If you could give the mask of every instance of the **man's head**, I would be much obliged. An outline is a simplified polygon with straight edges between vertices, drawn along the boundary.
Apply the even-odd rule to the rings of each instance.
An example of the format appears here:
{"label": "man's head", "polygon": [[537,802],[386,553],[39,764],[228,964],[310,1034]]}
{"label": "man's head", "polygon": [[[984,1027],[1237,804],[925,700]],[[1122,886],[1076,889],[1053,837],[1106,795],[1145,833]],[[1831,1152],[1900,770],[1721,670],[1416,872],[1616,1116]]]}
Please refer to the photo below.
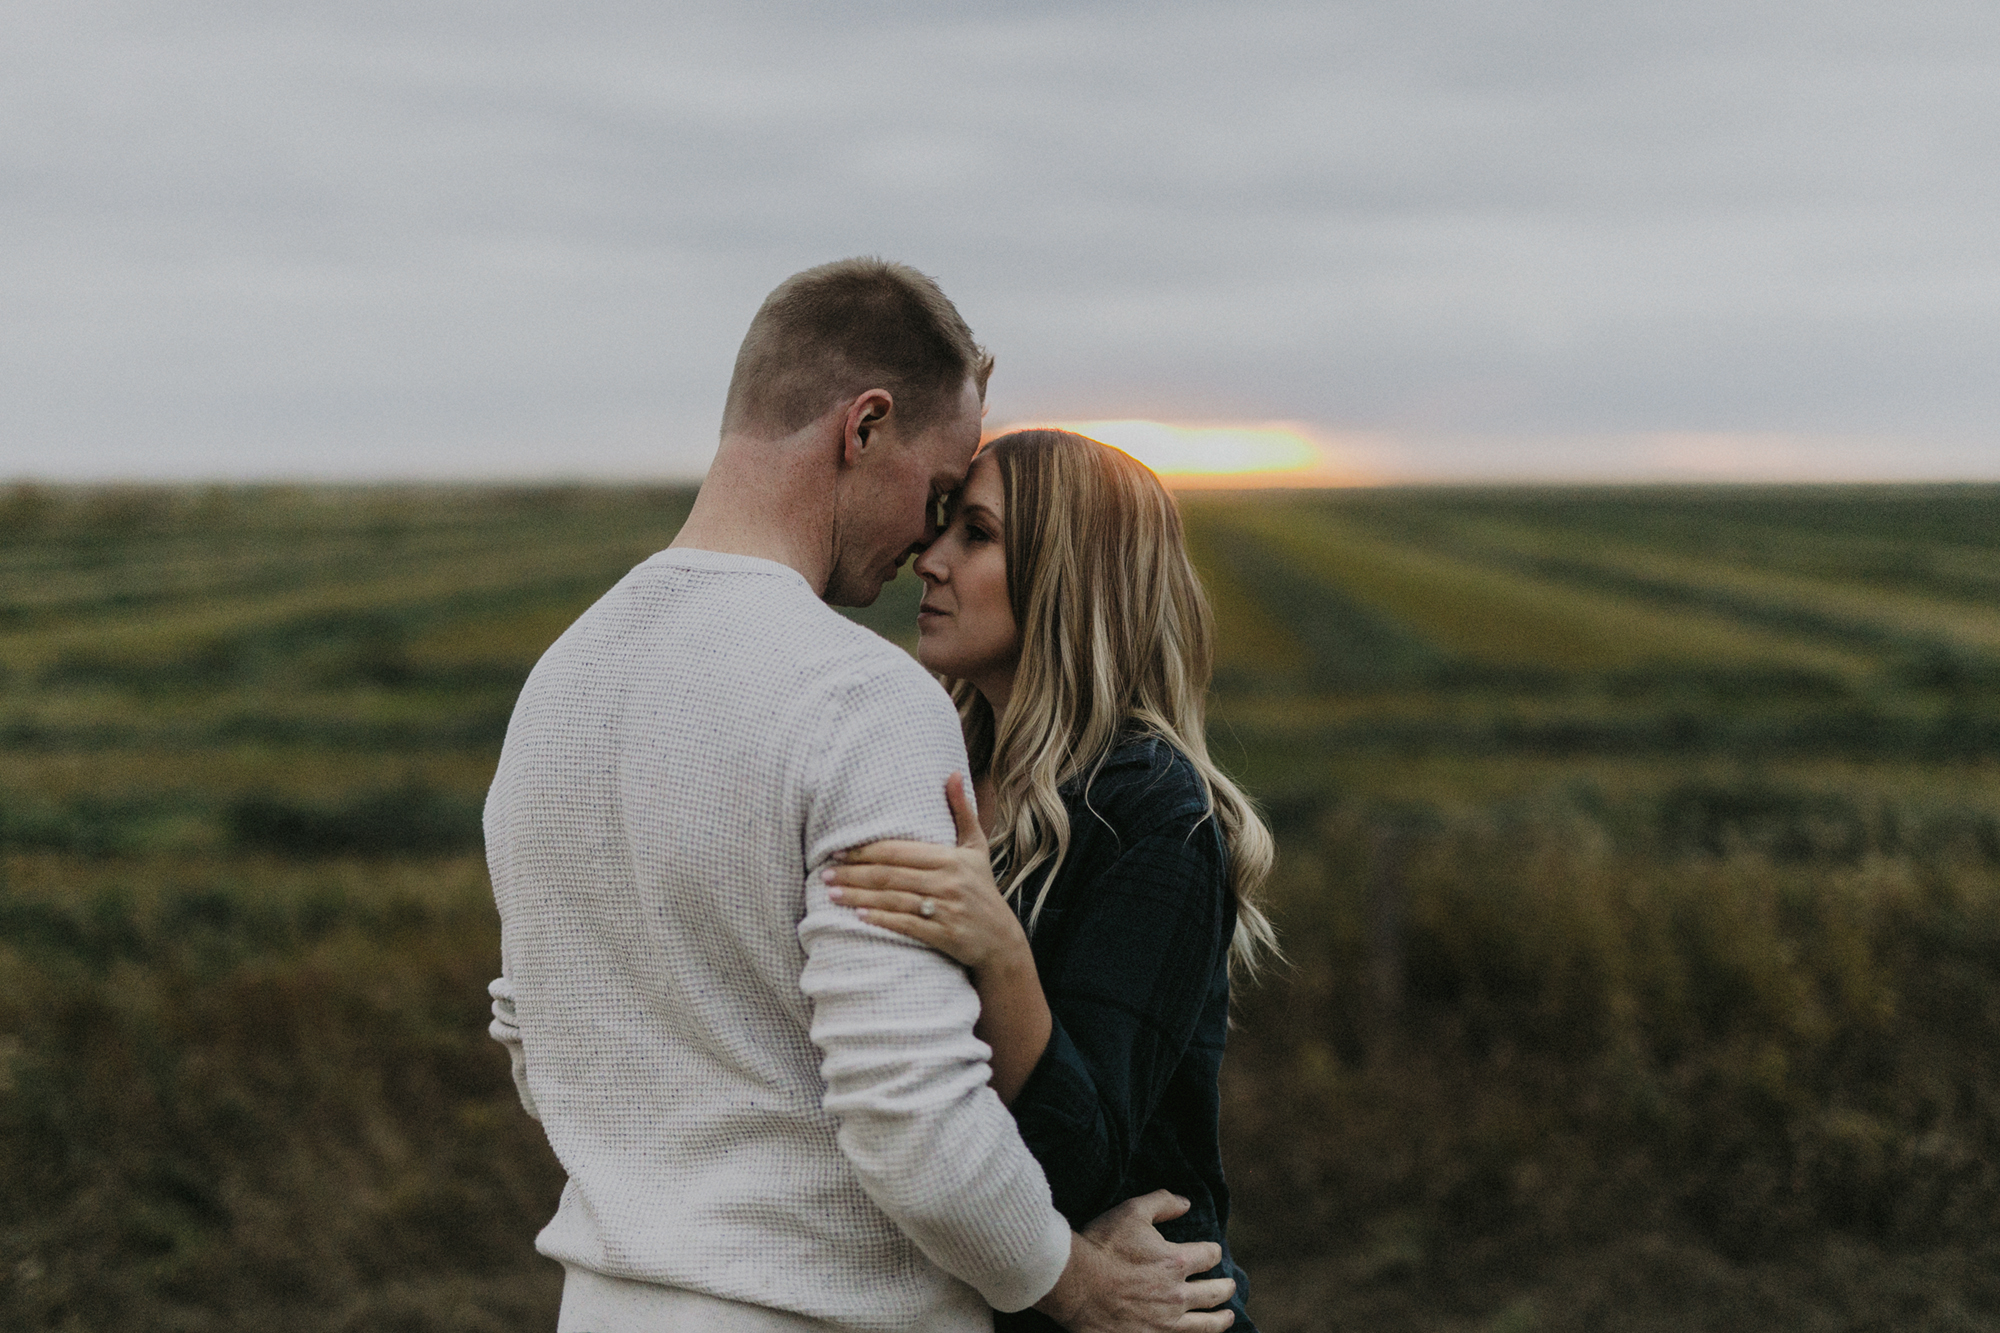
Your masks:
{"label": "man's head", "polygon": [[770,293],[752,320],[737,357],[724,412],[722,434],[755,433],[776,437],[791,434],[847,399],[874,387],[891,393],[905,432],[916,431],[956,411],[961,389],[970,379],[981,402],[993,362],[934,281],[907,266],[875,258],[852,258],[796,273]]}
{"label": "man's head", "polygon": [[906,266],[874,258],[842,260],[798,273],[774,290],[755,315],[738,355],[724,414],[723,435],[782,439],[821,422],[839,432],[826,600],[837,605],[871,604],[904,556],[934,535],[932,501],[962,481],[978,443],[984,388],[993,363],[934,281]]}

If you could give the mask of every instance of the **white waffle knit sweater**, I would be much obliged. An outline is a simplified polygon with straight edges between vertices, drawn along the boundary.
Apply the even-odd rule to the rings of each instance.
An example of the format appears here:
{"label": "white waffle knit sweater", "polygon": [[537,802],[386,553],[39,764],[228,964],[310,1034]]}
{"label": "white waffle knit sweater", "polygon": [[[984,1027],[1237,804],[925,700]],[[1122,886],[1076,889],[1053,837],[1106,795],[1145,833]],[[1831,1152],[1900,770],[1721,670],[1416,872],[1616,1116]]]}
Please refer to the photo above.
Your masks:
{"label": "white waffle knit sweater", "polygon": [[1069,1236],[1040,1171],[988,1083],[990,1050],[972,1035],[979,1003],[962,970],[946,958],[830,905],[818,874],[832,852],[886,836],[951,842],[943,781],[966,766],[956,718],[945,694],[905,653],[825,607],[795,570],[755,558],[673,548],[641,563],[570,628],[537,664],[517,703],[484,816],[489,863],[503,930],[503,977],[495,983],[494,1035],[514,1046],[523,1102],[540,1120],[570,1180],[537,1249],[577,1269],[861,1329],[987,1328],[986,1308],[1021,1309],[1052,1288],[1068,1257]]}

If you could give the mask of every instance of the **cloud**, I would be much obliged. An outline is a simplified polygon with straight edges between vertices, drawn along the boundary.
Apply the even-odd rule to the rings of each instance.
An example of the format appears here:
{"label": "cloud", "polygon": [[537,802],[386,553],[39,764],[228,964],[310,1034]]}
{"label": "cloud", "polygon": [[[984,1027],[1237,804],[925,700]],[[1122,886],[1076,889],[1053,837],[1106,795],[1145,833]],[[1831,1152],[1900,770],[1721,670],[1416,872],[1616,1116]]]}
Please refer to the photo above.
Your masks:
{"label": "cloud", "polygon": [[792,270],[847,253],[889,253],[937,274],[999,357],[995,417],[1285,419],[1385,441],[1411,472],[1636,468],[1629,441],[1679,432],[1804,440],[1789,467],[1839,467],[1843,439],[1900,439],[1925,468],[1992,474],[2000,388],[1984,364],[2000,338],[1999,178],[2000,11],[1985,3],[1701,3],[1664,7],[1386,0],[1341,4],[635,4],[430,1],[289,8],[211,0],[173,6],[22,0],[0,67],[0,330],[0,475],[688,475],[706,462],[736,341],[763,292]]}

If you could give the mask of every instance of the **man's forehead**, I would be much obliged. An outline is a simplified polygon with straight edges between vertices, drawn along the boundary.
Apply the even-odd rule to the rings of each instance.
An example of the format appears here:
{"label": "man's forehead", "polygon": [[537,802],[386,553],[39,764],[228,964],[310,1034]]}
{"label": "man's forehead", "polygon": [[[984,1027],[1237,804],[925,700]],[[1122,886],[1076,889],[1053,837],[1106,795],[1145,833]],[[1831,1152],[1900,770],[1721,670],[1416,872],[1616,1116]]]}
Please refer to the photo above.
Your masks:
{"label": "man's forehead", "polygon": [[[965,494],[973,485],[975,476],[980,472],[978,464],[986,455],[986,443],[982,442],[964,472],[951,481],[951,488]],[[991,491],[997,491],[998,475],[996,470],[989,468],[986,473],[990,483],[984,489]]]}
{"label": "man's forehead", "polygon": [[955,489],[962,481],[981,442],[983,410],[972,382],[969,378],[963,389],[956,413],[935,423],[925,432],[922,446],[932,466],[932,484],[946,490]]}
{"label": "man's forehead", "polygon": [[970,470],[981,448],[980,423],[976,419],[971,422],[969,431],[964,435],[955,435],[939,472],[947,476],[952,486],[959,485]]}

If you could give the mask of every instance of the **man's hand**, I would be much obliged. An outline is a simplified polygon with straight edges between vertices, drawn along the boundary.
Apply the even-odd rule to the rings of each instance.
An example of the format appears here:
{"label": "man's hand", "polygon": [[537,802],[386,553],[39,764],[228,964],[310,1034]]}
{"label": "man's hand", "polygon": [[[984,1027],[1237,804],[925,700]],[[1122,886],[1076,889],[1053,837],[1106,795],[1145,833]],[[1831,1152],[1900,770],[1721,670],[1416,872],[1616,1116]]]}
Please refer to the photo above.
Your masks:
{"label": "man's hand", "polygon": [[1221,1248],[1213,1242],[1173,1244],[1163,1239],[1153,1225],[1185,1214],[1190,1203],[1162,1189],[1125,1202],[1109,1210],[1072,1237],[1071,1259],[1055,1286],[1035,1307],[1073,1333],[1220,1333],[1234,1322],[1234,1312],[1210,1310],[1234,1295],[1234,1279],[1189,1280],[1189,1275],[1206,1271],[1220,1263]]}

